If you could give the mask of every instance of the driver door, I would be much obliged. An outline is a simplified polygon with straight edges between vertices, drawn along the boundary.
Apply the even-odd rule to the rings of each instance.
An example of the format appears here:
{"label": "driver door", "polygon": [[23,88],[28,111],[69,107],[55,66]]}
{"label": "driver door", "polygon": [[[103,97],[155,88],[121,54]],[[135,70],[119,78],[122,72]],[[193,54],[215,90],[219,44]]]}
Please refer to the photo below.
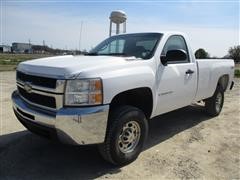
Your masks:
{"label": "driver door", "polygon": [[162,51],[162,55],[166,55],[167,51],[172,50],[184,50],[187,54],[187,58],[183,61],[184,60],[171,61],[165,66],[160,65],[158,69],[157,75],[158,89],[157,114],[160,114],[174,110],[191,104],[193,99],[194,99],[197,87],[197,67],[195,63],[191,62],[186,43],[183,37],[179,35],[172,35],[167,41]]}

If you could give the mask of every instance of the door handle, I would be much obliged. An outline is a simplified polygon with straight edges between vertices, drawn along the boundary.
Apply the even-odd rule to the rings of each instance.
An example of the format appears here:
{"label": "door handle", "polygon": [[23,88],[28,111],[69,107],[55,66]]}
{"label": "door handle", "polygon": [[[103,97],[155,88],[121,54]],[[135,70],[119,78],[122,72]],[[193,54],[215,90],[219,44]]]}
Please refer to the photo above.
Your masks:
{"label": "door handle", "polygon": [[193,74],[195,72],[193,70],[189,69],[184,73],[189,74]]}

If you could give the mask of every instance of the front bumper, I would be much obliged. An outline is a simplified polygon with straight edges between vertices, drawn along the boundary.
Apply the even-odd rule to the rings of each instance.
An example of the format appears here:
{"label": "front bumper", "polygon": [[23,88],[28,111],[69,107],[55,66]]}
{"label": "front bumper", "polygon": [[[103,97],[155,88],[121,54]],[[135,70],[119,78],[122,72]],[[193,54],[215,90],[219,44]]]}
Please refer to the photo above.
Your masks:
{"label": "front bumper", "polygon": [[35,133],[52,137],[55,137],[64,143],[71,144],[95,144],[104,142],[106,132],[108,115],[109,109],[109,105],[90,107],[78,108],[74,107],[68,108],[60,108],[55,112],[42,109],[33,106],[24,101],[20,96],[17,91],[13,91],[12,98],[14,112],[21,123],[31,131],[35,132]]}

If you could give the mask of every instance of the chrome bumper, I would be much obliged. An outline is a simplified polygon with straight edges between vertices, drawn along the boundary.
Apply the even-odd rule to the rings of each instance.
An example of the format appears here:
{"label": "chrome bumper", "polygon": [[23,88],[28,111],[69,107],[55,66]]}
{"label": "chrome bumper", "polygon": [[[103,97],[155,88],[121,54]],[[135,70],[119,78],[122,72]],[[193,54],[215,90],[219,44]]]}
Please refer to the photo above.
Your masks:
{"label": "chrome bumper", "polygon": [[13,108],[16,115],[20,122],[25,123],[31,123],[44,128],[55,129],[56,131],[57,138],[64,143],[71,144],[93,144],[100,143],[104,142],[107,125],[108,113],[109,109],[109,105],[90,107],[79,108],[75,107],[67,108],[61,108],[55,112],[41,109],[33,106],[24,101],[19,95],[17,91],[14,91],[12,95]]}

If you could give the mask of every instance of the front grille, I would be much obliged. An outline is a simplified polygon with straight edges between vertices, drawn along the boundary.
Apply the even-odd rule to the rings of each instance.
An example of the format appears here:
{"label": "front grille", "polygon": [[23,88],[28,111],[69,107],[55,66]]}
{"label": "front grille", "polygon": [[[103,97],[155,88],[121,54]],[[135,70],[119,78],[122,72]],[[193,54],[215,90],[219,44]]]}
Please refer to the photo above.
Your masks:
{"label": "front grille", "polygon": [[18,90],[21,96],[25,98],[27,100],[33,103],[48,107],[52,108],[56,108],[56,101],[54,97],[47,96],[39,94],[33,93],[28,93],[22,88],[18,86]]}
{"label": "front grille", "polygon": [[19,71],[17,71],[17,79],[18,79],[24,82],[28,82],[32,84],[33,85],[34,85],[50,88],[54,88],[55,90],[56,86],[56,82],[57,80],[53,78],[49,78],[37,76],[31,75],[26,74]]}

